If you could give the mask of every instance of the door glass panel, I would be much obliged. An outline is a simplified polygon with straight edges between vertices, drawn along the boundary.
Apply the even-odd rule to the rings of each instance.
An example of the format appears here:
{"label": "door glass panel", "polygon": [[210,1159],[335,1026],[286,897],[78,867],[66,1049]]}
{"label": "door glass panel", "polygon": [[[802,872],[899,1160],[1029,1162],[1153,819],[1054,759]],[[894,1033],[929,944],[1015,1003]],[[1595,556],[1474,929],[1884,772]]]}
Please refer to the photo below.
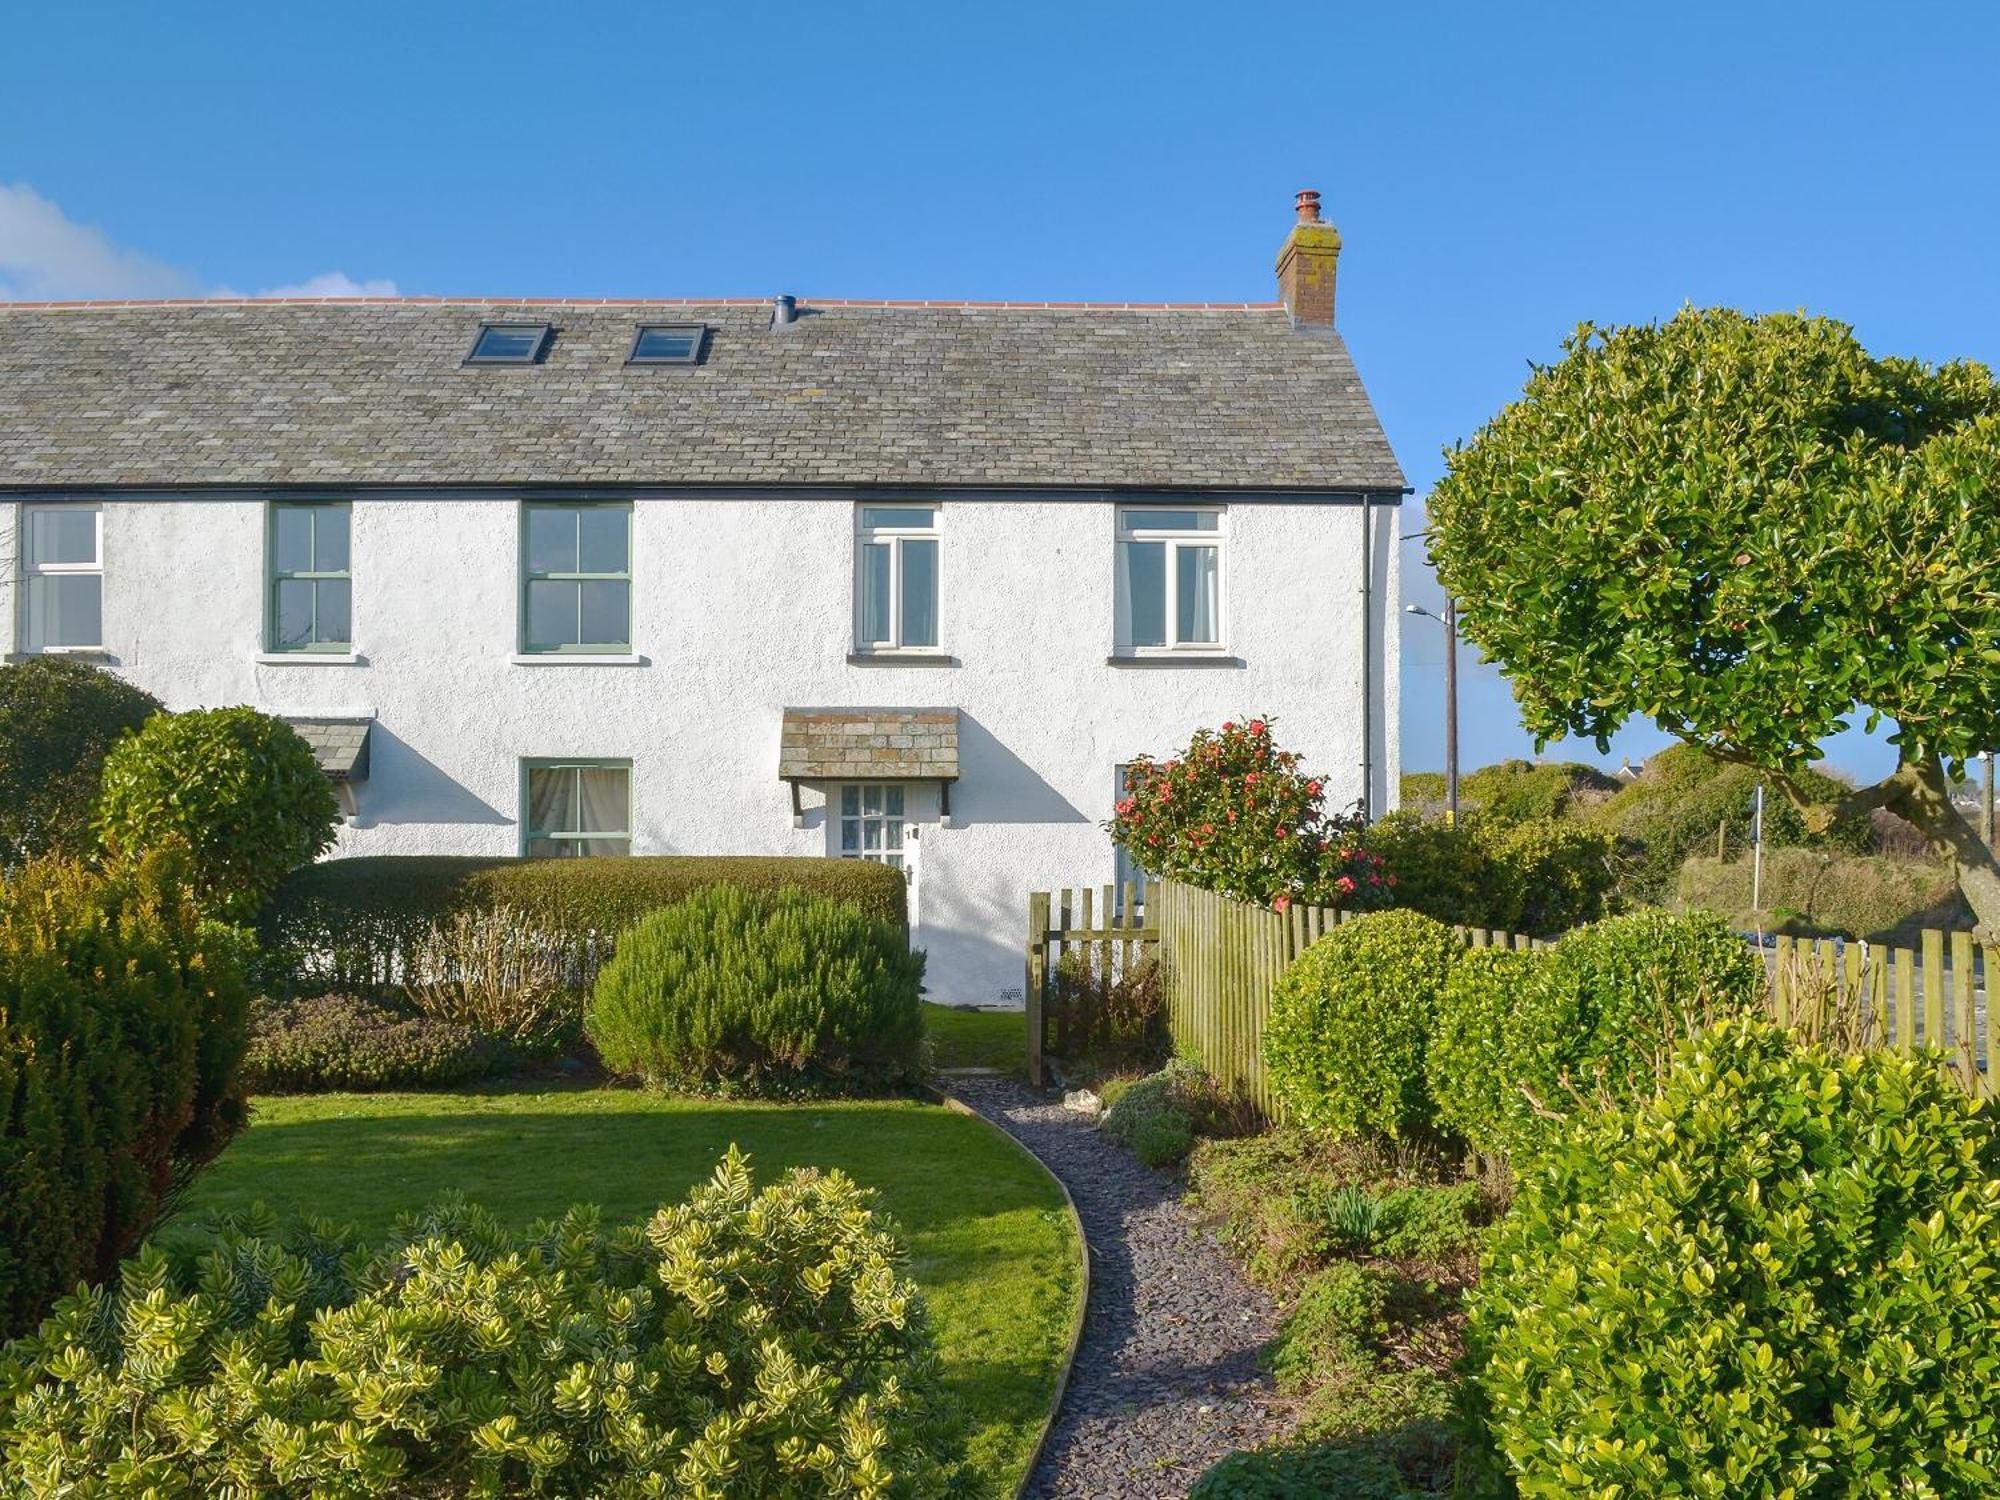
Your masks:
{"label": "door glass panel", "polygon": [[564,581],[530,580],[527,590],[528,622],[528,644],[531,649],[546,649],[576,642],[580,584]]}
{"label": "door glass panel", "polygon": [[884,789],[885,795],[885,808],[888,815],[898,818],[903,817],[904,807],[904,789],[900,786],[891,786]]}
{"label": "door glass panel", "polygon": [[882,821],[878,818],[868,818],[863,820],[863,846],[866,851],[875,851],[880,849],[882,840]]}
{"label": "door glass panel", "polygon": [[868,785],[863,788],[863,812],[872,816],[878,816],[882,810],[884,788],[879,785]]}
{"label": "door glass panel", "polygon": [[843,816],[857,816],[860,809],[860,787],[853,785],[846,785],[841,788],[841,803]]}
{"label": "door glass panel", "polygon": [[590,507],[580,511],[580,571],[591,573],[622,573],[628,570],[630,512],[618,507]]}
{"label": "door glass panel", "polygon": [[860,822],[858,818],[843,818],[841,822],[841,847],[844,852],[858,852],[860,845]]}
{"label": "door glass panel", "polygon": [[906,647],[923,646],[928,647],[937,645],[937,554],[938,544],[935,540],[913,538],[902,541],[903,634],[899,644]]}
{"label": "door glass panel", "polygon": [[578,572],[577,513],[573,510],[530,506],[527,512],[527,563],[531,572]]}
{"label": "door glass panel", "polygon": [[1218,551],[1214,546],[1184,546],[1177,547],[1177,639],[1184,643],[1215,643],[1219,638],[1217,627],[1217,583]]}

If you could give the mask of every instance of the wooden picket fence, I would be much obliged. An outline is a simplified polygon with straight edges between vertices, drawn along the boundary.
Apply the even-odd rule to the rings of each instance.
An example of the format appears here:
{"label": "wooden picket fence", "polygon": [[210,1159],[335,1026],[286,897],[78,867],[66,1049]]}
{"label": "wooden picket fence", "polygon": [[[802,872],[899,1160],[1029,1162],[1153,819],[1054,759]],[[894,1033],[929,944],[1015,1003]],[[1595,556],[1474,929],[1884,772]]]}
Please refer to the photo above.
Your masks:
{"label": "wooden picket fence", "polygon": [[1046,1054],[1061,1055],[1072,1040],[1069,1032],[1077,1019],[1052,1003],[1056,974],[1065,954],[1074,954],[1106,983],[1157,951],[1160,932],[1152,917],[1158,908],[1160,884],[1155,881],[1030,893],[1026,992],[1029,1077],[1037,1087],[1044,1082]]}
{"label": "wooden picket fence", "polygon": [[[1148,882],[1141,893],[1127,885],[1122,904],[1113,903],[1114,888],[1070,890],[1030,894],[1027,991],[1030,1075],[1039,1084],[1047,1052],[1060,1056],[1068,1039],[1049,1024],[1053,975],[1063,953],[1082,948],[1107,975],[1151,952],[1163,964],[1170,1031],[1177,1050],[1194,1053],[1217,1080],[1275,1120],[1283,1111],[1271,1091],[1263,1060],[1262,1033],[1277,982],[1298,955],[1352,913],[1296,904],[1283,914],[1174,882]],[[1778,1021],[1850,1046],[1892,1048],[1906,1055],[1921,1045],[1947,1052],[1952,1074],[1974,1095],[2000,1093],[2000,1035],[1992,1025],[1988,976],[2000,976],[2000,946],[1977,944],[1971,934],[1924,931],[1916,948],[1780,937],[1764,954],[1771,973],[1770,1008]],[[1532,948],[1543,944],[1520,934],[1461,927],[1457,929],[1470,947]]]}

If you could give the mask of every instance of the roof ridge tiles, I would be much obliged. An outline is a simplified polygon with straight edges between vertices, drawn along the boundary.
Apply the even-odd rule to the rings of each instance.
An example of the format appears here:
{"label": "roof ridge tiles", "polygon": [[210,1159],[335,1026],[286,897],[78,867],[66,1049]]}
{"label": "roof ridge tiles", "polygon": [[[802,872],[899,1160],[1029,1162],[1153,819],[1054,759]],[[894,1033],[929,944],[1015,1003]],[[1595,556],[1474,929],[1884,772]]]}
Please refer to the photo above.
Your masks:
{"label": "roof ridge tiles", "polygon": [[[638,297],[411,295],[407,296],[158,298],[150,299],[63,299],[28,301],[0,301],[0,312],[212,307],[355,306],[578,307],[765,307],[769,298],[736,296]],[[1197,311],[1222,312],[1268,312],[1282,309],[1282,302],[1184,301],[1107,301],[826,298],[799,297],[801,307],[896,310]]]}

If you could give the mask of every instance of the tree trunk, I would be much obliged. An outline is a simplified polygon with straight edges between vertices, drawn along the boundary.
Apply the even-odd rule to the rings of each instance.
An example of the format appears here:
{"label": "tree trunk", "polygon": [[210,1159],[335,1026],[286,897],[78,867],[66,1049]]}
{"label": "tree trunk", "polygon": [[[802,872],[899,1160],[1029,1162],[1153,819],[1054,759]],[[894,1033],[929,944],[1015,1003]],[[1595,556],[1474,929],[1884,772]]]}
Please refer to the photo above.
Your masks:
{"label": "tree trunk", "polygon": [[1960,890],[1974,914],[1977,936],[1984,942],[2000,941],[2000,863],[1977,831],[1953,803],[1944,767],[1936,754],[1906,751],[1896,771],[1881,786],[1881,805],[1903,817],[1929,837],[1935,850],[1951,863]]}

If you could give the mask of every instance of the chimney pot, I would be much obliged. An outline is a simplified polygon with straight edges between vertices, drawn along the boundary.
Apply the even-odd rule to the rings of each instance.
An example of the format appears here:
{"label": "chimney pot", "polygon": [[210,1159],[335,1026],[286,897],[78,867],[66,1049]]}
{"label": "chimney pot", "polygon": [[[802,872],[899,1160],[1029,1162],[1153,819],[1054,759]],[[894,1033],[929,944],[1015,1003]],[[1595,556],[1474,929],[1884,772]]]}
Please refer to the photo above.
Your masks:
{"label": "chimney pot", "polygon": [[1320,219],[1320,194],[1314,190],[1301,190],[1295,198],[1296,219],[1278,257],[1276,269],[1280,297],[1297,327],[1331,330],[1334,325],[1336,269],[1342,241],[1336,227]]}

